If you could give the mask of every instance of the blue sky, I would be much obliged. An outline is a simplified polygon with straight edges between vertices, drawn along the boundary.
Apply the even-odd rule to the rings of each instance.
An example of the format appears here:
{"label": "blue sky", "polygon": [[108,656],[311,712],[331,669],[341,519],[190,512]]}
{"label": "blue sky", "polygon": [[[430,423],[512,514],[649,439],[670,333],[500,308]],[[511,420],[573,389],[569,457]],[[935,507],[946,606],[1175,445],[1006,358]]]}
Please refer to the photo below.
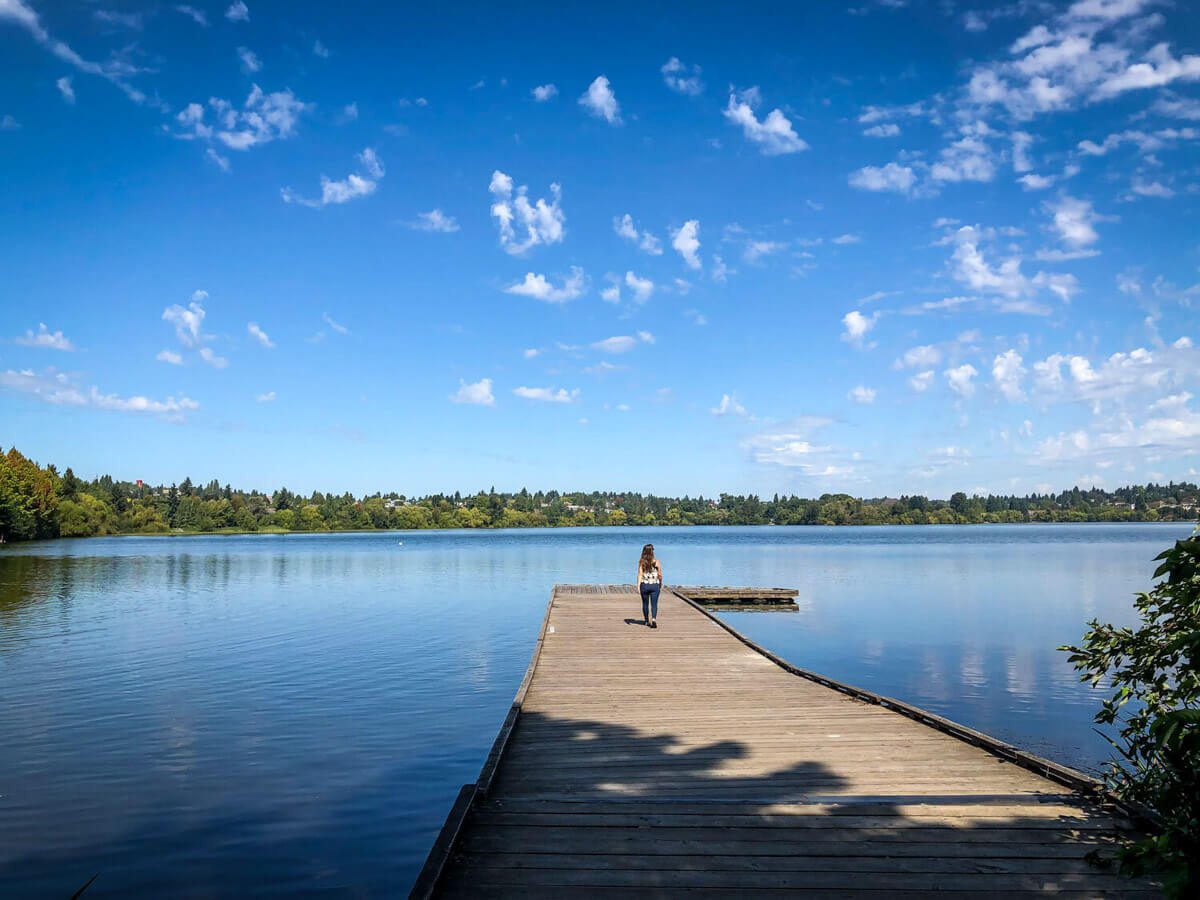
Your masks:
{"label": "blue sky", "polygon": [[891,0],[858,4],[615,5],[581,8],[461,4],[379,10],[376,4],[80,2],[0,1],[0,162],[6,177],[0,200],[0,440],[48,463],[151,481],[215,478],[247,487],[418,493],[483,487],[881,495],[1016,492],[1197,477],[1200,272],[1200,11],[1188,4],[1121,0],[996,4]]}

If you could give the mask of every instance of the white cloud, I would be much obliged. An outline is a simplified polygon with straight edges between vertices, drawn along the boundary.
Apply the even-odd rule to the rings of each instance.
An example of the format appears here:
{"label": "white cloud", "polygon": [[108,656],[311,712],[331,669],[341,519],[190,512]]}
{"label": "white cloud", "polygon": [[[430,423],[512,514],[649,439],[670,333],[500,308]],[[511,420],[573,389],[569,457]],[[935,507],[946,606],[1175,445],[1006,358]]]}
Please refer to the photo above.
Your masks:
{"label": "white cloud", "polygon": [[448,398],[454,403],[480,405],[491,407],[496,403],[492,390],[493,381],[489,378],[484,378],[477,382],[469,384],[460,378],[459,389]]}
{"label": "white cloud", "polygon": [[974,290],[998,294],[1010,298],[1017,298],[1029,295],[1033,290],[1032,282],[1020,271],[1021,259],[1017,255],[1002,260],[998,267],[992,266],[985,257],[979,246],[984,234],[979,228],[963,225],[950,236],[955,248],[951,260],[952,276]]}
{"label": "white cloud", "polygon": [[650,299],[655,287],[654,282],[647,278],[643,278],[636,275],[631,271],[627,271],[625,277],[625,284],[632,292],[636,303],[644,303]]}
{"label": "white cloud", "polygon": [[529,387],[521,386],[514,389],[513,393],[521,398],[542,402],[562,404],[569,404],[575,402],[581,393],[579,389],[568,390],[564,388],[540,387]]}
{"label": "white cloud", "polygon": [[207,292],[198,290],[193,293],[191,301],[186,308],[176,303],[163,310],[162,319],[174,325],[177,337],[181,344],[189,348],[198,347],[204,338],[202,327],[206,312],[202,303],[208,296]]}
{"label": "white cloud", "polygon": [[1131,351],[1114,353],[1096,365],[1084,356],[1055,353],[1033,364],[1033,376],[1037,395],[1042,402],[1062,402],[1083,401],[1091,403],[1098,412],[1101,404],[1177,390],[1200,379],[1200,357],[1187,338],[1182,338],[1171,345],[1154,349],[1138,348]]}
{"label": "white cloud", "polygon": [[537,102],[546,102],[557,96],[559,92],[556,86],[552,82],[547,84],[536,86],[532,89],[531,94]]}
{"label": "white cloud", "polygon": [[235,22],[243,22],[249,20],[249,11],[246,3],[241,0],[235,0],[226,10],[225,17],[229,20]]}
{"label": "white cloud", "polygon": [[975,385],[973,380],[978,374],[978,370],[968,362],[957,367],[944,370],[943,374],[946,379],[951,390],[965,398],[970,398],[975,393]]}
{"label": "white cloud", "polygon": [[[52,36],[43,26],[36,12],[23,0],[0,0],[0,22],[11,22],[25,29],[36,42],[59,60],[67,63],[79,71],[104,78],[121,90],[132,102],[162,107],[161,103],[149,100],[143,92],[131,86],[127,79],[142,70],[130,64],[124,52],[116,52],[106,63],[98,63],[85,59],[68,45]],[[69,78],[59,79],[57,86],[69,103],[73,101],[74,95]]]}
{"label": "white cloud", "polygon": [[697,252],[701,245],[698,237],[700,226],[699,220],[693,219],[685,222],[681,228],[672,232],[672,246],[680,255],[690,268],[698,269],[702,266]]}
{"label": "white cloud", "polygon": [[1151,111],[1159,115],[1175,118],[1191,120],[1200,120],[1200,99],[1174,96],[1172,95],[1158,98],[1151,107]]}
{"label": "white cloud", "polygon": [[565,230],[565,216],[560,206],[561,188],[556,182],[550,185],[552,200],[548,204],[543,197],[531,205],[527,195],[527,186],[523,185],[514,190],[513,178],[496,169],[493,173],[489,186],[489,192],[494,197],[490,214],[497,221],[501,247],[512,255],[520,255],[535,246],[562,243]]}
{"label": "white cloud", "polygon": [[1010,135],[1012,146],[1012,163],[1014,171],[1020,173],[1030,172],[1033,168],[1028,152],[1033,142],[1033,136],[1026,132],[1017,130]]}
{"label": "white cloud", "polygon": [[1021,355],[1012,349],[996,356],[993,361],[992,371],[993,381],[996,387],[1005,398],[1014,402],[1024,399],[1025,394],[1021,382],[1026,372]]}
{"label": "white cloud", "polygon": [[1088,157],[1103,157],[1127,143],[1135,144],[1142,155],[1147,157],[1156,152],[1170,147],[1181,141],[1194,141],[1200,137],[1200,130],[1191,127],[1179,128],[1162,128],[1153,132],[1131,129],[1108,134],[1100,144],[1090,140],[1081,140],[1076,147],[1081,154]]}
{"label": "white cloud", "polygon": [[548,303],[560,303],[569,301],[581,296],[585,289],[586,279],[583,270],[579,267],[572,267],[569,275],[563,279],[561,286],[555,287],[544,275],[528,272],[522,281],[512,284],[504,289],[506,293],[529,297]]}
{"label": "white cloud", "polygon": [[1099,237],[1094,225],[1099,219],[1090,202],[1064,195],[1056,202],[1047,202],[1044,207],[1052,216],[1053,227],[1058,234],[1059,240],[1071,247],[1085,247],[1096,242]]}
{"label": "white cloud", "polygon": [[735,393],[727,393],[722,395],[721,399],[718,405],[710,410],[713,415],[721,417],[726,416],[733,416],[752,419],[752,415],[736,398]]}
{"label": "white cloud", "polygon": [[523,357],[526,359],[533,359],[540,355],[542,351],[538,348],[528,348],[523,351]]}
{"label": "white cloud", "polygon": [[644,343],[653,344],[657,342],[653,334],[648,331],[640,330],[637,333],[638,340]]}
{"label": "white cloud", "polygon": [[251,50],[245,47],[237,47],[237,53],[243,73],[252,74],[258,72],[262,69],[262,63],[258,56]]}
{"label": "white cloud", "polygon": [[184,396],[155,400],[139,394],[127,397],[102,393],[96,386],[80,387],[75,384],[63,373],[50,369],[39,375],[30,370],[10,370],[0,372],[0,388],[11,392],[26,394],[51,405],[92,408],[113,411],[156,415],[175,420],[182,419],[185,413],[198,409],[200,404]]}
{"label": "white cloud", "polygon": [[853,187],[874,192],[891,191],[906,194],[910,193],[916,181],[916,177],[912,168],[891,162],[882,167],[868,166],[861,168],[849,176],[849,184]]}
{"label": "white cloud", "polygon": [[1086,429],[1060,433],[1041,442],[1034,457],[1042,464],[1089,459],[1102,459],[1109,462],[1122,455],[1132,463],[1145,461],[1147,451],[1177,455],[1191,454],[1200,438],[1200,414],[1191,407],[1192,394],[1185,392],[1161,398],[1149,408],[1140,422],[1128,415],[1099,418]]}
{"label": "white cloud", "polygon": [[13,131],[20,130],[21,126],[19,122],[10,114],[5,114],[0,119],[0,131]]}
{"label": "white cloud", "polygon": [[175,5],[176,11],[190,18],[197,24],[205,27],[209,26],[206,14],[202,11],[192,6],[186,5]]}
{"label": "white cloud", "polygon": [[1095,97],[1106,98],[1128,91],[1162,86],[1178,80],[1193,81],[1200,79],[1200,56],[1188,54],[1178,59],[1171,54],[1168,43],[1163,42],[1154,46],[1145,54],[1143,61],[1129,65],[1121,71],[1102,82],[1095,91]]}
{"label": "white cloud", "polygon": [[743,253],[743,259],[748,263],[757,263],[762,257],[772,255],[786,249],[787,245],[781,242],[765,240],[748,240]]}
{"label": "white cloud", "polygon": [[893,368],[897,369],[908,368],[926,368],[938,365],[942,359],[942,352],[936,345],[922,345],[912,347],[893,363]]}
{"label": "white cloud", "polygon": [[228,360],[220,356],[208,346],[201,346],[197,352],[202,361],[211,366],[218,369],[225,369],[228,365]]}
{"label": "white cloud", "polygon": [[661,241],[649,232],[638,230],[630,214],[625,214],[619,218],[615,217],[613,221],[614,231],[621,237],[638,245],[639,249],[651,255],[661,255],[663,251]]}
{"label": "white cloud", "polygon": [[56,80],[56,86],[65,102],[73,105],[76,101],[76,96],[72,84],[72,78],[65,76]]}
{"label": "white cloud", "polygon": [[628,352],[637,346],[638,342],[637,338],[629,335],[621,335],[607,338],[593,343],[591,347],[600,351],[613,354],[619,354]]}
{"label": "white cloud", "polygon": [[810,477],[844,480],[854,476],[855,467],[846,463],[857,458],[857,454],[848,454],[832,446],[815,443],[816,435],[831,424],[831,420],[815,417],[803,417],[774,427],[753,436],[742,443],[755,462],[765,465],[783,466]]}
{"label": "white cloud", "polygon": [[231,167],[229,158],[220,154],[214,148],[210,147],[206,149],[205,156],[215,165],[224,172],[229,172]]}
{"label": "white cloud", "polygon": [[1175,196],[1175,190],[1159,181],[1145,179],[1136,175],[1131,182],[1131,192],[1136,196],[1159,198],[1169,198]]}
{"label": "white cloud", "polygon": [[866,334],[875,326],[879,314],[875,313],[869,316],[864,316],[859,310],[852,310],[843,316],[842,321],[844,329],[841,339],[856,347],[862,348]]}
{"label": "white cloud", "polygon": [[459,231],[459,225],[454,217],[446,215],[438,207],[432,210],[418,213],[417,220],[408,224],[410,228],[430,232],[452,233]]}
{"label": "white cloud", "polygon": [[877,394],[875,389],[860,385],[855,387],[849,392],[848,397],[858,404],[866,405],[871,404],[875,401]]}
{"label": "white cloud", "polygon": [[976,67],[964,92],[964,102],[977,108],[1001,105],[1017,120],[1027,120],[1044,113],[1070,109],[1111,98],[1127,91],[1156,87],[1173,82],[1200,79],[1200,56],[1186,55],[1176,59],[1166,43],[1159,43],[1142,53],[1146,35],[1165,21],[1159,14],[1143,15],[1149,0],[1085,0],[1071,4],[1048,24],[1039,24],[1010,46],[1011,59]]}
{"label": "white cloud", "polygon": [[38,330],[35,334],[32,330],[27,330],[24,336],[15,339],[14,343],[25,346],[71,352],[76,349],[71,341],[65,336],[61,330],[50,332],[45,323],[39,323]]}
{"label": "white cloud", "polygon": [[330,56],[330,52],[326,46],[319,40],[315,40],[312,49],[312,53],[319,58],[326,59]]}
{"label": "white cloud", "polygon": [[862,242],[862,239],[860,235],[849,233],[845,233],[833,238],[830,243],[837,245],[844,245],[857,244]]}
{"label": "white cloud", "polygon": [[736,270],[729,267],[724,261],[720,255],[714,254],[712,258],[713,265],[711,271],[711,277],[714,282],[724,283],[730,274],[736,274]]}
{"label": "white cloud", "polygon": [[914,392],[923,393],[931,386],[935,376],[933,369],[920,372],[912,376],[907,380],[910,387]]}
{"label": "white cloud", "polygon": [[260,403],[266,403],[273,402],[277,396],[275,390],[257,394],[255,397],[256,401]]}
{"label": "white cloud", "polygon": [[993,152],[985,139],[992,132],[984,122],[961,127],[962,137],[940,151],[939,158],[930,169],[930,176],[934,181],[947,182],[990,182],[995,176],[996,166]]}
{"label": "white cloud", "polygon": [[268,349],[272,349],[276,346],[265,331],[256,322],[249,322],[247,326],[248,333],[258,341],[261,346]]}
{"label": "white cloud", "polygon": [[290,89],[267,94],[255,83],[239,111],[227,100],[211,97],[205,106],[193,101],[176,114],[175,121],[180,130],[174,133],[178,139],[217,141],[229,149],[243,151],[277,140],[285,140],[294,136],[300,116],[309,109],[311,105],[297,99]]}
{"label": "white cloud", "polygon": [[603,119],[613,126],[622,124],[619,105],[607,76],[601,75],[596,77],[578,101],[591,115]]}
{"label": "white cloud", "polygon": [[281,197],[285,203],[294,203],[312,208],[320,208],[330,205],[342,204],[357,198],[368,196],[376,190],[379,181],[385,174],[385,170],[373,148],[366,148],[356,157],[364,174],[353,173],[340,180],[333,180],[324,175],[320,176],[321,195],[319,199],[304,198],[289,187],[281,188]]}
{"label": "white cloud", "polygon": [[701,69],[698,65],[688,66],[684,64],[676,57],[671,57],[661,68],[661,72],[666,85],[675,92],[690,96],[697,96],[703,92],[704,86],[701,80]]}
{"label": "white cloud", "polygon": [[183,361],[182,355],[174,351],[165,349],[156,354],[155,359],[173,365],[182,365]]}
{"label": "white cloud", "polygon": [[1018,180],[1022,185],[1025,190],[1042,190],[1050,187],[1054,184],[1055,178],[1030,173],[1022,176]]}
{"label": "white cloud", "polygon": [[724,115],[730,122],[740,126],[746,138],[759,146],[761,152],[765,155],[781,155],[802,151],[808,148],[808,144],[797,135],[790,120],[778,108],[774,109],[760,122],[754,111],[761,104],[761,94],[756,86],[739,92],[731,92]]}
{"label": "white cloud", "polygon": [[877,125],[871,126],[863,130],[863,135],[868,137],[883,138],[894,137],[900,134],[900,127],[894,123],[882,123]]}
{"label": "white cloud", "polygon": [[332,330],[338,334],[345,335],[349,334],[349,329],[342,324],[336,321],[327,312],[322,314],[322,321]]}
{"label": "white cloud", "polygon": [[1065,303],[1069,303],[1072,297],[1079,292],[1078,279],[1073,274],[1065,273],[1053,273],[1039,272],[1034,278],[1032,283],[1037,286],[1049,291],[1054,294]]}

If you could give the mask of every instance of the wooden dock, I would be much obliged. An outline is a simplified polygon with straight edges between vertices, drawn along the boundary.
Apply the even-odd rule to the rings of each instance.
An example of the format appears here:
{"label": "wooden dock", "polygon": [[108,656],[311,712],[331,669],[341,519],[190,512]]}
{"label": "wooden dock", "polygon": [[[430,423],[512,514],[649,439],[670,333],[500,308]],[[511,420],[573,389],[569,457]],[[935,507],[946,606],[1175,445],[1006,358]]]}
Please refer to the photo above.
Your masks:
{"label": "wooden dock", "polygon": [[798,611],[797,598],[799,593],[796,589],[777,588],[716,587],[707,586],[673,586],[673,592],[702,606],[727,611]]}
{"label": "wooden dock", "polygon": [[664,590],[655,631],[641,625],[640,604],[631,586],[560,585],[554,589],[528,671],[477,783],[463,787],[413,889],[412,897],[506,897],[779,896],[785,894],[834,897],[1058,894],[1079,897],[1159,895],[1154,883],[1125,880],[1084,860],[1089,851],[1112,852],[1118,832],[1134,827],[1123,812],[1108,801],[1096,781],[914,707],[798,670],[747,640],[695,603]]}

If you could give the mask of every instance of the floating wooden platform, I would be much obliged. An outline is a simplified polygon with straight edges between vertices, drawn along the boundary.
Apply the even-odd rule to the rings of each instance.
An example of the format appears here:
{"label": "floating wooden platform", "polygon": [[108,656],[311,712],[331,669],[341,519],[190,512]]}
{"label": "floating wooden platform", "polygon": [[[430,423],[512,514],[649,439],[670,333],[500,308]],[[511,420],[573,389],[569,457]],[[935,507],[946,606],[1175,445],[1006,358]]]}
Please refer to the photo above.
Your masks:
{"label": "floating wooden platform", "polygon": [[1131,823],[1092,779],[927,712],[794,668],[730,629],[696,603],[664,590],[656,631],[640,625],[640,602],[629,585],[555,587],[528,671],[477,783],[463,787],[413,889],[412,897],[509,897],[778,896],[786,894],[835,897],[1060,894],[1081,897],[1158,895],[1156,885],[1108,874],[1083,859],[1093,849],[1108,854]]}
{"label": "floating wooden platform", "polygon": [[798,591],[794,589],[777,588],[716,587],[710,586],[672,586],[672,591],[701,605],[720,609],[753,610],[759,608],[774,608],[793,611],[798,609],[796,602]]}

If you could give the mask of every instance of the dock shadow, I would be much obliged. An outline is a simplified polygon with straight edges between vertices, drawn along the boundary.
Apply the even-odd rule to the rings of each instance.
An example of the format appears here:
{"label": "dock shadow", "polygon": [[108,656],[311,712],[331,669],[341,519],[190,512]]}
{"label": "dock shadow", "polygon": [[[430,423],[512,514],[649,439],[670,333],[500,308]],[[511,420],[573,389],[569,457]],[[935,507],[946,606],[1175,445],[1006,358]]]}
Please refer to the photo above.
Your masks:
{"label": "dock shadow", "polygon": [[[753,771],[754,751],[787,757],[786,731],[771,740],[774,751],[736,736],[736,726],[718,729],[719,740],[698,742],[699,724],[664,707],[663,716],[645,715],[640,726],[530,712],[522,714],[490,794],[475,804],[442,883],[444,896],[523,896],[526,890],[564,896],[626,896],[694,890],[859,892],[892,890],[902,896],[922,896],[933,891],[988,892],[996,896],[1039,891],[1078,891],[1093,895],[1158,895],[1155,883],[1125,879],[1088,860],[1089,853],[1111,858],[1118,845],[1113,826],[1128,827],[1119,814],[1077,794],[1029,793],[985,793],[948,774],[944,792],[934,784],[911,796],[879,786],[894,763],[881,741],[877,762],[845,769],[832,757],[817,761],[794,752],[795,762],[762,772]],[[644,705],[624,690],[618,703],[636,710]],[[1045,815],[1032,811],[1049,803]]]}

